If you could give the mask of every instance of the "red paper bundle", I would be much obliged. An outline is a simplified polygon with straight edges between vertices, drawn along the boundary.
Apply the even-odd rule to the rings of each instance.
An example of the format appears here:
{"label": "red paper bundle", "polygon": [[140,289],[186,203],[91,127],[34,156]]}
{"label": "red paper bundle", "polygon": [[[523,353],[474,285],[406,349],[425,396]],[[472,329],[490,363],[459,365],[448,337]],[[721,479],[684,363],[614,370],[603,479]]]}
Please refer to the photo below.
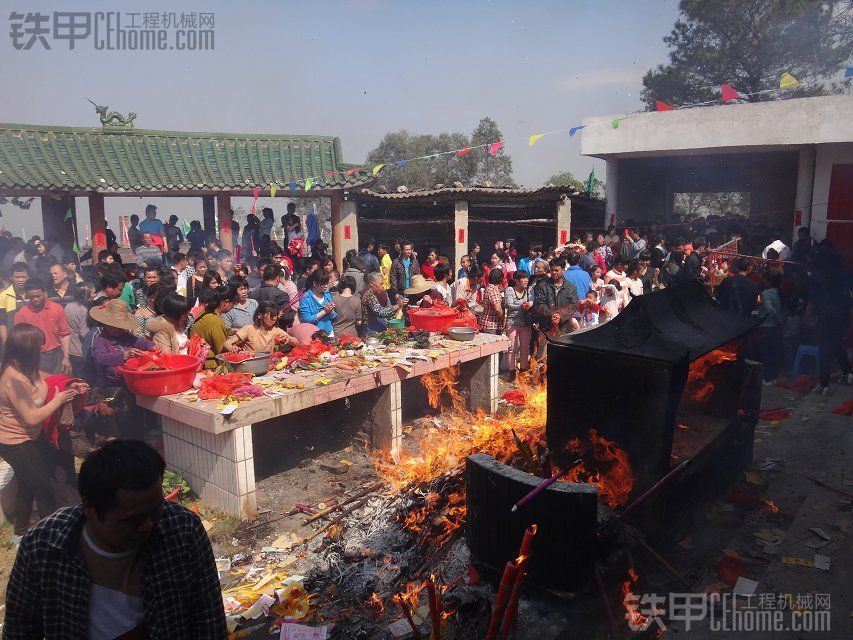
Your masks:
{"label": "red paper bundle", "polygon": [[526,399],[524,393],[518,390],[511,390],[504,393],[501,397],[505,401],[510,404],[518,406],[524,406],[526,403]]}
{"label": "red paper bundle", "polygon": [[198,395],[200,399],[216,399],[232,395],[233,391],[250,383],[253,375],[244,373],[228,373],[230,374],[217,375],[207,378],[202,379]]}
{"label": "red paper bundle", "polygon": [[776,409],[759,410],[759,417],[761,420],[774,421],[780,421],[790,417],[791,413],[789,410],[782,408]]}
{"label": "red paper bundle", "polygon": [[853,399],[849,399],[831,411],[835,414],[850,416],[853,415]]}

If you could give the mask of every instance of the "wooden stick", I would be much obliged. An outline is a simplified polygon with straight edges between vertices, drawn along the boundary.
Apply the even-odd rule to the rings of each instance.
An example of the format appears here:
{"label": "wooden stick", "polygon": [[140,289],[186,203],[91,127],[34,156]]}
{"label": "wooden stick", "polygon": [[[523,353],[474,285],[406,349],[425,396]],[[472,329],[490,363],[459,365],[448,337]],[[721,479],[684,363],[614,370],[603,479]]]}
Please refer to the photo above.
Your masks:
{"label": "wooden stick", "polygon": [[432,575],[427,581],[427,585],[429,600],[429,604],[432,623],[432,631],[431,636],[432,640],[441,640],[441,618],[439,608],[439,602],[434,581],[433,582]]}
{"label": "wooden stick", "polygon": [[267,525],[287,517],[290,517],[300,512],[299,508],[294,508],[286,512],[273,517],[263,522],[247,527],[246,531],[255,529],[262,526]]}
{"label": "wooden stick", "polygon": [[596,564],[593,568],[593,576],[595,584],[603,605],[610,630],[613,637],[616,637],[618,633],[618,628],[607,593],[598,565]]}
{"label": "wooden stick", "polygon": [[305,525],[325,516],[334,511],[348,505],[373,492],[378,490],[383,486],[383,482],[377,482],[365,488],[343,501],[315,513],[305,520]]}
{"label": "wooden stick", "polygon": [[308,542],[326,531],[332,526],[339,523],[344,520],[346,516],[356,509],[362,506],[366,502],[366,498],[363,498],[345,510],[337,517],[315,532],[304,538],[302,540],[297,546],[304,544]]}
{"label": "wooden stick", "polygon": [[516,446],[519,451],[520,452],[529,472],[538,475],[539,469],[534,461],[530,452],[516,433],[514,429],[511,429],[512,435]]}
{"label": "wooden stick", "polygon": [[514,560],[506,563],[506,565],[495,600],[486,636],[486,640],[495,640],[504,617],[508,600],[517,576],[519,567]]}
{"label": "wooden stick", "polygon": [[848,492],[844,490],[829,484],[817,478],[801,472],[795,471],[797,474],[810,480],[816,484],[836,493],[845,497],[849,499],[853,499],[853,493]]}
{"label": "wooden stick", "polygon": [[540,482],[536,487],[523,497],[511,508],[511,512],[515,513],[519,508],[534,498],[556,482],[562,477],[566,475],[576,466],[583,461],[579,458],[571,465],[557,474]]}
{"label": "wooden stick", "polygon": [[639,543],[652,557],[658,561],[660,565],[678,581],[688,592],[693,593],[693,586],[671,565],[654,549],[645,542],[640,536],[635,534],[636,539]]}

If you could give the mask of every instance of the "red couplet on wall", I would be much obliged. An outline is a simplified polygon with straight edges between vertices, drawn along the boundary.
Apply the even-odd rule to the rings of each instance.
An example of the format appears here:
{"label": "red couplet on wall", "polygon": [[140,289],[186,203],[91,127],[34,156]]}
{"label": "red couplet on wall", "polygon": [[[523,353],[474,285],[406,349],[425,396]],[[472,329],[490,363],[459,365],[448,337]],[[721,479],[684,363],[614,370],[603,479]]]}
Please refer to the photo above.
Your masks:
{"label": "red couplet on wall", "polygon": [[567,230],[563,229],[560,232],[560,244],[566,244],[568,240]]}
{"label": "red couplet on wall", "polygon": [[794,225],[799,227],[802,223],[802,211],[798,209],[798,210],[795,211],[795,220]]}
{"label": "red couplet on wall", "polygon": [[611,214],[610,217],[610,223],[609,221],[610,226],[613,226],[615,222],[615,214]]}
{"label": "red couplet on wall", "polygon": [[464,228],[460,228],[459,230],[458,228],[458,238],[457,242],[461,244],[465,244],[465,230]]}
{"label": "red couplet on wall", "polygon": [[351,239],[351,226],[349,225],[345,225],[344,228],[344,238],[348,240]]}

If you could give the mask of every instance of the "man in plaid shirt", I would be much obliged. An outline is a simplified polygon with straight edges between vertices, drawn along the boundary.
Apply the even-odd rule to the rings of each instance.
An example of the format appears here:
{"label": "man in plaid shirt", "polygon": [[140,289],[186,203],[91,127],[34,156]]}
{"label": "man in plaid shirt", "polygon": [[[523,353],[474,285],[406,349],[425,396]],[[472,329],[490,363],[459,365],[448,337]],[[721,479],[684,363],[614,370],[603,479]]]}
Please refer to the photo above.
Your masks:
{"label": "man in plaid shirt", "polygon": [[503,291],[501,284],[504,277],[502,270],[496,268],[491,271],[488,276],[488,285],[485,290],[483,296],[483,312],[480,318],[481,330],[485,333],[500,334],[504,323],[503,297]]}
{"label": "man in plaid shirt", "polygon": [[8,584],[3,638],[10,640],[115,640],[172,639],[225,640],[227,633],[219,581],[210,543],[199,518],[185,508],[163,501],[162,478],[166,466],[157,452],[141,441],[115,440],[91,455],[81,466],[78,482],[83,504],[58,511],[34,527],[23,537]]}

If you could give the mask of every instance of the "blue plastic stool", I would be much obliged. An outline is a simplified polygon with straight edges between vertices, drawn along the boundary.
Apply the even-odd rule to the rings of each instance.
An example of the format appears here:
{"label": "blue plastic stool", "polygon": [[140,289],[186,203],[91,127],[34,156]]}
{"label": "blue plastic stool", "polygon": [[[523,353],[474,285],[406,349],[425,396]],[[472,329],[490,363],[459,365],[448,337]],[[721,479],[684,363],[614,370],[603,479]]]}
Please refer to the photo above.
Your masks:
{"label": "blue plastic stool", "polygon": [[791,380],[796,379],[800,372],[801,360],[803,356],[813,357],[815,361],[815,367],[818,372],[820,368],[819,349],[817,346],[807,345],[800,345],[797,349],[791,374]]}

